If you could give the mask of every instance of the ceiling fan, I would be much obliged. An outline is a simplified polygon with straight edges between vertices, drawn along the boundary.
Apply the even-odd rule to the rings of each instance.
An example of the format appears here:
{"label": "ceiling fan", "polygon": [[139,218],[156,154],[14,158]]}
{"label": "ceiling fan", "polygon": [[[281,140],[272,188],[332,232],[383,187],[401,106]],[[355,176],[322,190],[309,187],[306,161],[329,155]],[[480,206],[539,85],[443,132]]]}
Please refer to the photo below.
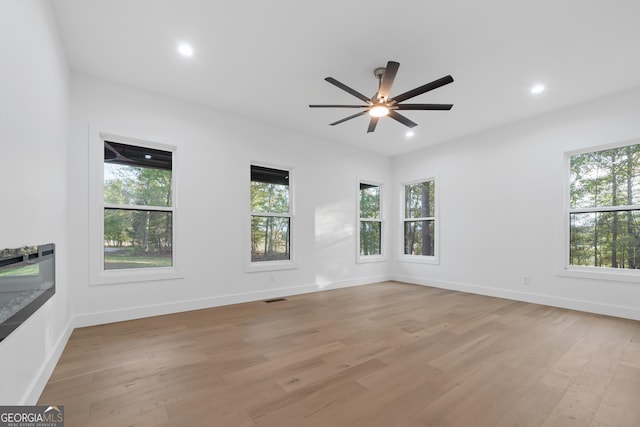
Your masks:
{"label": "ceiling fan", "polygon": [[312,108],[357,108],[363,110],[329,125],[333,126],[368,113],[371,116],[367,133],[374,132],[380,117],[388,116],[410,128],[417,126],[417,124],[399,113],[398,110],[450,110],[454,104],[402,104],[401,102],[453,82],[453,78],[449,75],[441,78],[389,99],[389,94],[400,64],[390,60],[385,67],[375,68],[374,73],[379,82],[378,90],[374,96],[370,98],[331,77],[324,78],[326,81],[362,100],[367,105],[308,105]]}

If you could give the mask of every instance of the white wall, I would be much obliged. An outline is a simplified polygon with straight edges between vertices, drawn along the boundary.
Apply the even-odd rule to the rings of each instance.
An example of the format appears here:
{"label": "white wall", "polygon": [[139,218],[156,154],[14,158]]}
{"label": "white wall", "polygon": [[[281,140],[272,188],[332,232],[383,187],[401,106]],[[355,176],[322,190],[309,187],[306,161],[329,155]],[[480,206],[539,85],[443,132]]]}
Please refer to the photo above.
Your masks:
{"label": "white wall", "polygon": [[0,4],[0,51],[3,55],[0,70],[0,132],[2,136],[0,163],[1,201],[0,246],[4,248],[52,242],[56,244],[57,293],[30,318],[0,343],[0,405],[32,403],[37,399],[66,341],[69,321],[69,289],[67,232],[66,149],[67,145],[69,73],[65,57],[58,39],[56,26],[48,2],[27,0],[2,0]]}
{"label": "white wall", "polygon": [[[2,220],[0,224],[0,247],[49,242],[57,244],[57,293],[39,311],[0,344],[0,405],[35,403],[73,327],[189,309],[384,280],[392,275],[396,279],[640,319],[640,284],[572,278],[556,275],[562,266],[560,249],[563,218],[564,152],[640,136],[640,88],[553,114],[444,144],[391,160],[250,120],[80,75],[70,77],[48,2],[37,0],[3,0],[0,4],[0,51],[4,55],[0,81],[0,128],[3,136],[0,175],[2,182]],[[178,146],[178,258],[184,279],[97,286],[89,285],[89,266],[97,263],[89,255],[88,160],[89,126],[93,132],[102,131]],[[434,175],[438,178],[440,213],[440,263],[435,266],[403,262],[356,264],[356,188],[358,178],[385,183],[387,230],[391,245],[385,248],[388,254],[400,253],[400,183]],[[296,230],[294,242],[299,269],[268,273],[245,273],[249,165],[252,160],[295,168]],[[521,285],[524,274],[531,278],[530,285]]]}
{"label": "white wall", "polygon": [[[392,276],[399,280],[602,313],[640,319],[640,283],[566,277],[556,274],[563,269],[562,255],[564,215],[565,151],[631,139],[640,138],[640,88],[495,130],[439,145],[423,151],[393,158],[393,188],[399,204],[401,183],[433,175],[438,176],[440,219],[440,262],[437,266],[393,261]],[[401,254],[401,234],[398,227],[393,250]],[[398,207],[394,212],[397,228],[400,223],[400,211]],[[530,284],[523,285],[523,276],[530,276]]]}
{"label": "white wall", "polygon": [[[143,316],[317,290],[333,287],[373,282],[388,279],[388,263],[356,264],[356,208],[357,176],[389,184],[391,176],[390,158],[367,153],[235,116],[81,75],[72,74],[71,164],[70,211],[71,223],[70,246],[74,248],[73,289],[73,311],[77,318],[76,325],[85,325]],[[177,261],[184,279],[109,285],[90,285],[88,268],[96,264],[89,253],[88,194],[88,141],[97,131],[177,146]],[[292,244],[299,268],[294,270],[276,271],[272,282],[269,272],[245,272],[245,255],[248,251],[249,166],[253,160],[294,168],[296,226]]]}

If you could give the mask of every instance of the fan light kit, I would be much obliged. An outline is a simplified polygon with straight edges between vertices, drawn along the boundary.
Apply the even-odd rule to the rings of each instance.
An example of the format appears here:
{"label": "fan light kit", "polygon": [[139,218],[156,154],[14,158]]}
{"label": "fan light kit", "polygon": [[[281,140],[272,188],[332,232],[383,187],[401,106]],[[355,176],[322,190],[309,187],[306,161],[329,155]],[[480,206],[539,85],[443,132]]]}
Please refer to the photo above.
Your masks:
{"label": "fan light kit", "polygon": [[374,74],[378,80],[378,91],[370,98],[331,77],[324,78],[326,81],[351,94],[366,103],[366,105],[308,105],[312,108],[357,108],[363,110],[355,114],[330,124],[333,126],[368,113],[371,116],[367,132],[374,132],[379,118],[388,116],[410,128],[418,125],[396,111],[399,110],[450,110],[454,104],[401,104],[401,102],[453,82],[453,78],[449,75],[389,99],[389,93],[400,64],[390,60],[385,67],[379,67],[374,70]]}
{"label": "fan light kit", "polygon": [[370,107],[369,112],[370,116],[375,117],[383,117],[389,114],[389,108],[385,105],[383,103]]}

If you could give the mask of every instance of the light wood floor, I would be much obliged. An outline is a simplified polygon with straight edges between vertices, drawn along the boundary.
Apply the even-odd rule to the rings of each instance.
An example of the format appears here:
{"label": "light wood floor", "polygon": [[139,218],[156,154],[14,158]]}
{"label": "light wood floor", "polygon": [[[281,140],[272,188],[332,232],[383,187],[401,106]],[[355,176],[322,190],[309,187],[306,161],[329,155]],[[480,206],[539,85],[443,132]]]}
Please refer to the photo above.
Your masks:
{"label": "light wood floor", "polygon": [[640,322],[394,282],[377,284],[291,297],[281,302],[256,302],[78,329],[74,331],[39,403],[64,405],[66,426],[454,426],[640,426]]}

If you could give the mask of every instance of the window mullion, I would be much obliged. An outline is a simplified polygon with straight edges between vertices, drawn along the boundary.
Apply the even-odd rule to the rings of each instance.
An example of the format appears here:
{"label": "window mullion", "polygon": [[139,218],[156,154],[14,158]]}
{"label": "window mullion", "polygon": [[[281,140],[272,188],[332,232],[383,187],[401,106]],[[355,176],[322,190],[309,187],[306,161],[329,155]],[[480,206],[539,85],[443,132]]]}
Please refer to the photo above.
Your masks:
{"label": "window mullion", "polygon": [[124,204],[119,204],[105,203],[104,206],[105,209],[133,210],[152,211],[173,212],[173,207],[154,206],[146,205]]}
{"label": "window mullion", "polygon": [[289,213],[281,213],[261,212],[253,212],[252,211],[251,216],[270,217],[286,217],[290,218],[293,216]]}
{"label": "window mullion", "polygon": [[569,212],[570,214],[579,213],[586,213],[609,212],[619,212],[640,210],[640,205],[624,205],[620,206],[606,206],[587,208],[570,208]]}

